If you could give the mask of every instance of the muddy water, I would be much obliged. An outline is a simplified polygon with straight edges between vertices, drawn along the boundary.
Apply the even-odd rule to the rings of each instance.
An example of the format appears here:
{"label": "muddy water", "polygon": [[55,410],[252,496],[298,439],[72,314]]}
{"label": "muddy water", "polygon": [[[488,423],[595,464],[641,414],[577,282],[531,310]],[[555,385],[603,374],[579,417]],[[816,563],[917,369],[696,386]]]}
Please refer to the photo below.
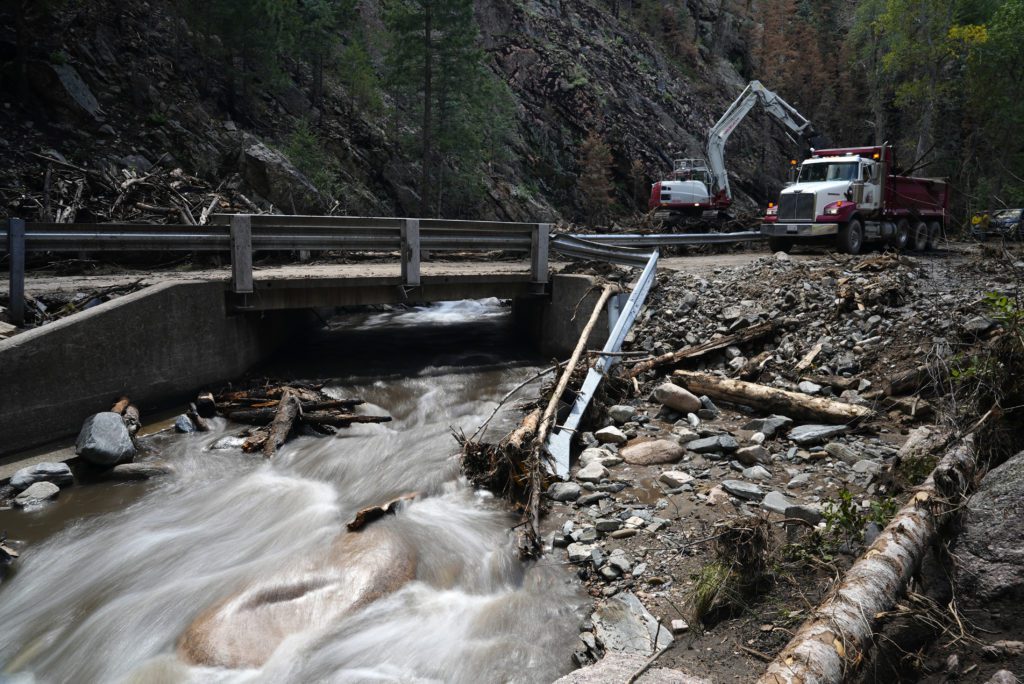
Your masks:
{"label": "muddy water", "polygon": [[[0,587],[0,681],[79,682],[446,682],[549,681],[571,668],[568,660],[581,618],[582,596],[564,568],[521,565],[514,557],[509,529],[514,520],[499,503],[460,480],[451,428],[472,432],[508,389],[533,373],[536,360],[511,340],[507,312],[496,302],[465,302],[400,313],[373,314],[332,320],[331,331],[290,349],[266,372],[296,378],[327,378],[335,396],[361,396],[368,412],[388,412],[396,419],[390,424],[356,426],[331,438],[300,437],[288,443],[272,463],[212,444],[238,430],[219,421],[213,433],[191,436],[163,434],[148,439],[179,472],[159,483],[81,486],[88,494],[33,512],[0,512],[0,527],[32,539],[16,570]],[[314,567],[347,559],[327,555],[346,534],[344,527],[358,509],[406,492],[420,492],[420,499],[367,529],[387,543],[388,553],[364,555],[362,562],[390,566],[360,568],[371,576],[413,563],[414,579],[345,615],[317,618],[254,657],[263,664],[242,669],[190,664],[177,652],[178,640],[200,614],[250,586],[291,587]],[[501,415],[496,428],[508,428],[516,416]]]}

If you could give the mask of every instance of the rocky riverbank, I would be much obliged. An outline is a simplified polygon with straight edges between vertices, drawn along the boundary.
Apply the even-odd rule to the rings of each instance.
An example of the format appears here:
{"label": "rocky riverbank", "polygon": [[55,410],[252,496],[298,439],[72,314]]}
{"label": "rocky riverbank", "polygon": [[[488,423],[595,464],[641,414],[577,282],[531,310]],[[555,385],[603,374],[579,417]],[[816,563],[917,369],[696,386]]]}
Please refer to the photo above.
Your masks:
{"label": "rocky riverbank", "polygon": [[[625,364],[619,375],[633,376],[633,390],[606,411],[604,421],[582,436],[582,451],[570,481],[549,486],[551,555],[574,566],[599,607],[582,631],[575,658],[581,666],[621,652],[652,655],[651,639],[622,648],[601,618],[618,601],[662,634],[676,637],[656,663],[694,676],[749,681],[788,640],[796,628],[935,463],[935,456],[956,416],[949,415],[955,380],[969,374],[981,353],[1012,328],[986,293],[1005,291],[1021,263],[1002,271],[979,259],[971,263],[879,255],[857,258],[827,256],[797,263],[781,253],[742,267],[718,270],[710,277],[663,273],[626,347],[663,357],[672,351],[716,347],[710,343],[762,325],[764,334],[663,365]],[[702,375],[731,378],[810,399],[866,409],[867,419],[829,424],[800,415],[784,415],[752,397],[745,403],[689,393],[685,386]],[[963,654],[956,671],[970,681],[984,682],[993,670],[968,661],[1007,647],[979,634],[988,649]],[[766,536],[761,558],[752,564],[734,538],[757,539]],[[988,561],[1021,569],[1006,543]],[[1013,515],[1004,496],[998,515]],[[917,678],[929,674],[923,665],[914,670]],[[679,366],[692,372],[671,374]]]}

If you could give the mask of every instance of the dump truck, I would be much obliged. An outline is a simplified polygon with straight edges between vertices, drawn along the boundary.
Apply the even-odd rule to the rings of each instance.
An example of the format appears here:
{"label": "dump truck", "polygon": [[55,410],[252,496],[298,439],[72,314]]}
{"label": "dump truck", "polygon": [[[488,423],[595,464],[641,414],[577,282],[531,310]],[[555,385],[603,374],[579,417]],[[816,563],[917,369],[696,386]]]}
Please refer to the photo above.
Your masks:
{"label": "dump truck", "polygon": [[949,189],[946,179],[913,177],[900,174],[892,145],[884,144],[879,146],[812,150],[811,156],[800,164],[796,182],[782,190],[778,202],[769,204],[761,229],[773,251],[787,252],[797,243],[832,242],[840,252],[858,254],[867,243],[883,242],[897,249],[925,250],[934,248],[946,230],[948,217]]}

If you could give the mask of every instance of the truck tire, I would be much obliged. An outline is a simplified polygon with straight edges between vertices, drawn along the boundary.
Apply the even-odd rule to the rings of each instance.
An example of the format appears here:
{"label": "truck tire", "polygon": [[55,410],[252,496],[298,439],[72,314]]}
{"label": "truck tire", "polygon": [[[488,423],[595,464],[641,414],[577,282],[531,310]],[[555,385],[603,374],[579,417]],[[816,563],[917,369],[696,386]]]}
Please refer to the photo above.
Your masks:
{"label": "truck tire", "polygon": [[927,225],[924,221],[919,221],[914,225],[912,237],[912,249],[916,251],[924,251],[928,248],[929,230]]}
{"label": "truck tire", "polygon": [[837,249],[841,252],[849,254],[859,254],[863,246],[863,228],[859,219],[853,218],[846,223],[840,226],[836,241]]}
{"label": "truck tire", "polygon": [[937,250],[942,236],[942,225],[937,221],[933,221],[928,224],[928,243],[927,248],[930,250]]}
{"label": "truck tire", "polygon": [[910,225],[908,219],[901,219],[896,223],[895,232],[890,243],[893,247],[901,251],[906,249],[910,238]]}
{"label": "truck tire", "polygon": [[794,240],[791,238],[776,236],[768,236],[768,245],[773,254],[779,252],[789,253],[792,249],[794,245]]}

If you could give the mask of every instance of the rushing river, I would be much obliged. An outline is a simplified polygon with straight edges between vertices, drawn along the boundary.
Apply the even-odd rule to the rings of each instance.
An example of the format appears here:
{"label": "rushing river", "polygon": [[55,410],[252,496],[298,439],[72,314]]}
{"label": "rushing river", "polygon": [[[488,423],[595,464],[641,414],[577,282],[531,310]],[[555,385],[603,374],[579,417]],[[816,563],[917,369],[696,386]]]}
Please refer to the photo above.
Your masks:
{"label": "rushing river", "polygon": [[[101,484],[69,488],[56,503],[35,511],[0,511],[0,528],[29,542],[15,570],[0,587],[0,682],[548,682],[572,668],[569,659],[582,615],[583,598],[564,567],[519,564],[508,529],[516,522],[496,500],[461,480],[451,428],[472,432],[510,388],[535,372],[537,360],[511,340],[507,312],[495,301],[444,304],[410,311],[350,316],[331,320],[331,330],[287,351],[265,371],[276,377],[326,379],[332,396],[364,398],[367,412],[392,414],[393,423],[354,426],[328,438],[298,437],[287,443],[272,462],[211,445],[240,429],[217,419],[212,433],[189,435],[162,433],[146,439],[178,471],[175,476],[143,484]],[[341,616],[320,605],[313,618],[274,642],[238,629],[238,647],[256,649],[260,667],[217,667],[191,664],[179,654],[179,640],[201,614],[253,585],[278,587],[284,602],[295,583],[339,584],[318,601],[344,601],[359,577],[331,569],[347,562],[368,576],[410,566],[412,579]],[[345,526],[357,510],[409,492],[421,495],[397,513],[369,525],[364,533],[346,533]],[[337,554],[336,545],[348,535],[371,533],[378,553]],[[516,415],[499,413],[495,429],[509,429]]]}

